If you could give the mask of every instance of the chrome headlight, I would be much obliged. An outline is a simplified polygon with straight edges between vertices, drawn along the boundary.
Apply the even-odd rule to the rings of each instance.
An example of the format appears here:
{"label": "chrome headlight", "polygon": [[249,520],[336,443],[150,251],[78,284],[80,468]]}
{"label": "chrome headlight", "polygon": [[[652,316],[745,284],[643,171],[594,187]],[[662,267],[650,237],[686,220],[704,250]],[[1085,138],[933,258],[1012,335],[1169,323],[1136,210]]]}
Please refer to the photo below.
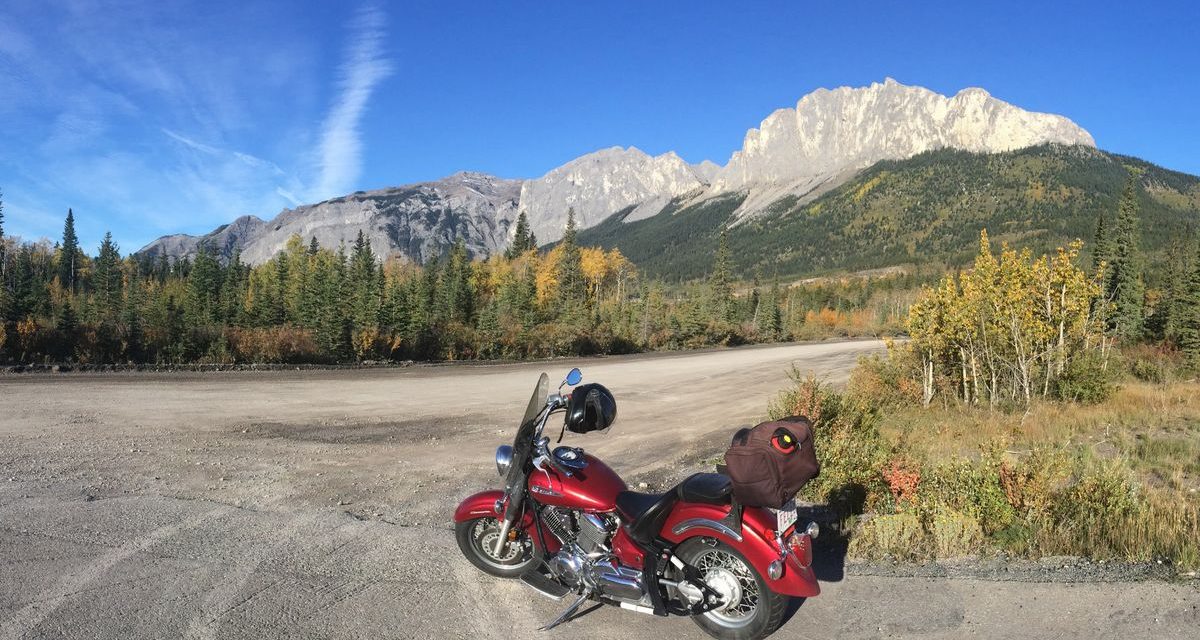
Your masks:
{"label": "chrome headlight", "polygon": [[501,477],[505,477],[511,465],[513,456],[513,448],[509,445],[501,445],[496,451],[495,460],[498,473]]}

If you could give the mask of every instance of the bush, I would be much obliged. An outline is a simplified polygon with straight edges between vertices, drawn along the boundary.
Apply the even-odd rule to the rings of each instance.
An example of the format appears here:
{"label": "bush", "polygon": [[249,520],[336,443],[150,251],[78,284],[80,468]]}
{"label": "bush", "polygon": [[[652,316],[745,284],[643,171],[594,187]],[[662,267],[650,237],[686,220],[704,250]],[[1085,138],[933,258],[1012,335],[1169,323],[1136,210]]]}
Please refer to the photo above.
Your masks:
{"label": "bush", "polygon": [[935,513],[930,520],[928,529],[934,553],[937,558],[950,558],[959,557],[977,552],[983,541],[983,530],[978,520],[973,516],[950,509],[943,509]]}
{"label": "bush", "polygon": [[910,406],[919,406],[922,398],[922,389],[918,381],[920,376],[919,365],[910,349],[895,349],[890,343],[888,355],[873,354],[861,357],[848,382],[847,393],[853,397],[870,400],[878,408]]}
{"label": "bush", "polygon": [[266,328],[232,329],[227,332],[227,339],[230,350],[239,362],[261,362],[308,363],[320,361],[320,355],[311,330],[285,325]]}
{"label": "bush", "polygon": [[833,391],[813,376],[807,376],[794,369],[790,373],[793,384],[778,395],[770,404],[769,415],[773,420],[792,415],[808,416],[813,425],[814,442],[821,469],[820,475],[804,489],[804,494],[811,499],[826,502],[846,515],[858,513],[891,498],[881,471],[891,454],[879,431],[877,414],[865,404]]}
{"label": "bush", "polygon": [[887,515],[877,515],[864,520],[850,542],[848,553],[854,557],[877,558],[889,555],[898,559],[911,560],[919,558],[926,552],[927,536],[920,520],[917,515],[910,513],[899,513]]}
{"label": "bush", "polygon": [[1104,359],[1096,352],[1087,352],[1070,361],[1062,374],[1057,380],[1055,386],[1055,395],[1058,399],[1086,404],[1097,404],[1109,398],[1115,390],[1114,377],[1112,372],[1115,366],[1108,366]]}

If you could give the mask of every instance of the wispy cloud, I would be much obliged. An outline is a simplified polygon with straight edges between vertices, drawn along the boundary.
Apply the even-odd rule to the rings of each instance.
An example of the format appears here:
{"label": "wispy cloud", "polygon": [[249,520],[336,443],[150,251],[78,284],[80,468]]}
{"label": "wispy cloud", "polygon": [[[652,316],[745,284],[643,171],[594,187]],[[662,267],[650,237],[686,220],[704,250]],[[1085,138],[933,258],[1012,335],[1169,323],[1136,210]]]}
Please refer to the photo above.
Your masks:
{"label": "wispy cloud", "polygon": [[311,196],[318,200],[346,193],[353,188],[361,170],[362,146],[359,124],[375,86],[390,74],[392,66],[382,53],[384,14],[377,6],[369,5],[359,10],[350,26],[349,44],[339,71],[339,94],[323,124],[320,143],[319,178]]}

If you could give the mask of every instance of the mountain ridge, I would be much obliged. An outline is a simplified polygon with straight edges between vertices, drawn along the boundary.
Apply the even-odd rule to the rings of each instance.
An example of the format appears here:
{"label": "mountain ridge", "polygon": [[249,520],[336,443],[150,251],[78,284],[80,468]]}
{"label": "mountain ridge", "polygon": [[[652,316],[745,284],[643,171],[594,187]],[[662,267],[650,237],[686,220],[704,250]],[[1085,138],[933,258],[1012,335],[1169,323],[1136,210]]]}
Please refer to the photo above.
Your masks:
{"label": "mountain ridge", "polygon": [[690,165],[671,150],[653,157],[634,146],[613,146],[580,156],[533,179],[510,179],[474,172],[459,172],[438,180],[363,192],[285,210],[269,221],[246,215],[203,236],[167,235],[147,245],[138,253],[179,257],[193,255],[202,242],[226,257],[236,249],[251,264],[269,260],[294,233],[328,246],[351,241],[361,229],[381,255],[400,255],[420,262],[440,254],[460,238],[475,257],[502,251],[511,240],[517,215],[525,214],[535,235],[544,242],[560,238],[570,210],[583,230],[600,224],[619,211],[630,210],[623,219],[631,223],[659,216],[669,204],[681,199],[689,206],[739,193],[743,196],[731,224],[745,224],[770,211],[778,202],[795,199],[792,204],[814,201],[880,160],[900,159],[938,148],[960,148],[972,151],[1001,152],[1047,142],[1095,147],[1091,135],[1063,116],[1030,112],[995,98],[980,88],[967,88],[950,97],[890,79],[859,88],[818,89],[802,97],[793,108],[777,109],[745,135],[742,145],[723,166],[707,160]]}

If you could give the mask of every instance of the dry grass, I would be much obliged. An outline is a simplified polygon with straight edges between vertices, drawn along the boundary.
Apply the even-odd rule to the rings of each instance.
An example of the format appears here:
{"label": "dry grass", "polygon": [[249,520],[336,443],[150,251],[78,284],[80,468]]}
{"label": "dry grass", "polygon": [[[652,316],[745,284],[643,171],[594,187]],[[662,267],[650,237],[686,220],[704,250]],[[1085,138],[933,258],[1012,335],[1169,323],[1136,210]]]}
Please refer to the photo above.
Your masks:
{"label": "dry grass", "polygon": [[[948,403],[928,409],[897,403],[878,409],[880,394],[851,386],[845,396],[821,389],[814,381],[796,378],[797,385],[780,396],[779,410],[797,405],[816,413],[838,407],[838,423],[854,427],[818,426],[818,444],[838,453],[821,461],[833,483],[814,483],[812,497],[837,503],[836,484],[852,484],[866,493],[857,503],[866,511],[851,543],[850,554],[861,557],[890,556],[903,559],[943,558],[1000,550],[1028,557],[1071,555],[1132,560],[1161,560],[1184,570],[1200,568],[1200,384],[1193,380],[1162,383],[1127,381],[1109,399],[1095,405],[1043,402],[1026,411],[1008,412]],[[877,410],[849,411],[856,406],[876,406]],[[890,397],[904,397],[902,389]]]}

